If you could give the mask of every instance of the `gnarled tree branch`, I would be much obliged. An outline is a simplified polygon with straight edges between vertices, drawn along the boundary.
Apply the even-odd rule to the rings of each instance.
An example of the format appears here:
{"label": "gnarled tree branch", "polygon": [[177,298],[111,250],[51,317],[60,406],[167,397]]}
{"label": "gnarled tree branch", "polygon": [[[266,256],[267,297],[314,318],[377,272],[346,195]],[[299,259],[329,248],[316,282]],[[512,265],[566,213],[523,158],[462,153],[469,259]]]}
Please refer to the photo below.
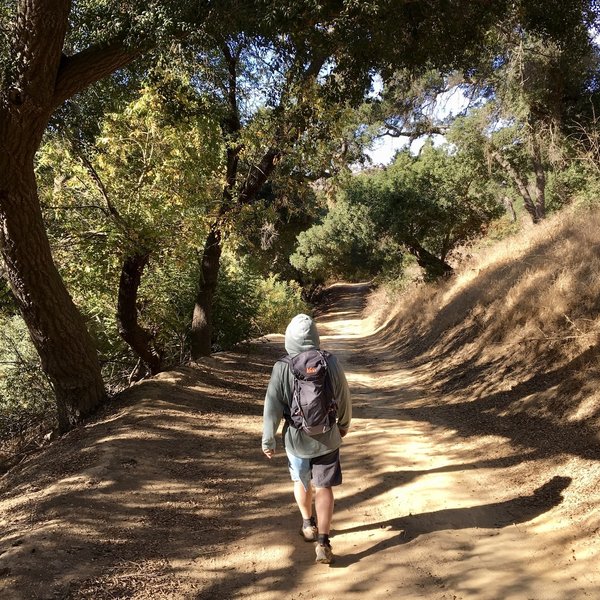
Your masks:
{"label": "gnarled tree branch", "polygon": [[89,47],[74,55],[68,57],[63,55],[57,75],[52,102],[54,108],[58,107],[67,99],[89,86],[128,64],[140,55],[147,48],[141,47],[133,48],[127,47],[121,39],[115,39],[110,42]]}

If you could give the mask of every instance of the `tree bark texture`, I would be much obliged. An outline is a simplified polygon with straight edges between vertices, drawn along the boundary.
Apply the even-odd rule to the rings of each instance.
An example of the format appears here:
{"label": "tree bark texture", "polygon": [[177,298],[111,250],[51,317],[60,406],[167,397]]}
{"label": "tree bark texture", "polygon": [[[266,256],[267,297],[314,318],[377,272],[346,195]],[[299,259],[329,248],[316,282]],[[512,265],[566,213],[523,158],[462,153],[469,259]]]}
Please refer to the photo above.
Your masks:
{"label": "tree bark texture", "polygon": [[219,276],[222,247],[222,233],[220,227],[220,220],[227,211],[234,208],[237,200],[233,194],[238,173],[240,147],[237,143],[241,126],[237,98],[237,66],[242,46],[235,49],[224,43],[222,49],[228,70],[227,87],[227,99],[228,109],[221,124],[223,135],[228,142],[226,153],[226,177],[222,195],[222,204],[216,219],[211,226],[205,243],[201,260],[198,286],[192,319],[191,336],[191,354],[193,359],[210,355],[212,348],[213,322],[213,303]]}
{"label": "tree bark texture", "polygon": [[18,6],[10,53],[11,61],[4,74],[5,87],[0,92],[0,250],[6,266],[6,275],[33,342],[40,356],[43,369],[53,386],[57,402],[59,430],[66,431],[95,408],[106,397],[95,347],[82,316],[75,306],[54,263],[41,212],[34,172],[34,158],[52,113],[64,100],[131,61],[139,52],[125,48],[122,41],[116,40],[88,48],[70,57],[63,55],[64,42],[71,5],[70,0],[20,0]]}
{"label": "tree bark texture", "polygon": [[543,164],[539,140],[534,137],[533,142],[532,163],[535,176],[535,210],[538,221],[542,220],[546,217],[545,196],[545,189],[546,183],[545,170]]}
{"label": "tree bark texture", "polygon": [[210,231],[205,243],[200,266],[201,278],[196,297],[192,320],[191,341],[191,348],[192,358],[196,359],[205,356],[209,356],[211,352],[213,325],[213,303],[219,275],[222,246],[222,234],[217,221],[211,227]]}
{"label": "tree bark texture", "polygon": [[273,171],[279,156],[279,152],[271,148],[266,151],[258,166],[253,166],[236,198],[232,196],[232,190],[235,184],[237,173],[239,149],[234,148],[227,151],[227,176],[226,185],[223,191],[223,206],[218,218],[212,225],[204,247],[200,268],[200,278],[192,320],[191,337],[191,352],[194,359],[210,355],[212,343],[213,323],[213,303],[219,275],[222,246],[222,233],[219,226],[220,217],[230,208],[250,203],[255,200],[258,193]]}
{"label": "tree bark texture", "polygon": [[149,260],[150,253],[140,253],[126,256],[122,264],[118,295],[117,314],[117,321],[119,333],[125,341],[147,366],[153,375],[161,371],[162,367],[162,359],[161,352],[155,347],[153,337],[149,332],[139,325],[137,304],[138,292],[143,272]]}
{"label": "tree bark texture", "polygon": [[75,306],[54,264],[39,205],[32,158],[27,156],[25,162],[18,163],[4,151],[0,151],[0,246],[9,282],[18,306],[30,332],[31,338],[40,356],[43,369],[52,383],[56,396],[60,431],[66,431],[95,408],[105,395],[101,372],[94,344],[88,332],[83,318]]}

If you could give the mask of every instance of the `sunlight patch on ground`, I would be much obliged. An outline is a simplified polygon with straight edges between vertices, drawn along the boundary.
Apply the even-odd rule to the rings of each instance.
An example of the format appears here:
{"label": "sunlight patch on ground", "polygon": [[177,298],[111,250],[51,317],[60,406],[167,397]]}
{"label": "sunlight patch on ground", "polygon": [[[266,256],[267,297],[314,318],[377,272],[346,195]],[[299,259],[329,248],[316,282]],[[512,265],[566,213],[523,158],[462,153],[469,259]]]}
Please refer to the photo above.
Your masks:
{"label": "sunlight patch on ground", "polygon": [[419,396],[419,389],[414,387],[414,382],[416,378],[408,373],[399,376],[399,370],[394,370],[387,372],[382,372],[378,371],[374,372],[367,370],[359,370],[352,368],[351,370],[347,370],[346,375],[348,382],[353,386],[365,389],[371,392],[378,390],[382,393],[390,394],[394,394],[400,398],[410,396],[411,400],[415,398],[415,395]]}
{"label": "sunlight patch on ground", "polygon": [[323,330],[327,332],[320,338],[324,341],[327,341],[343,339],[354,339],[364,337],[368,334],[363,329],[363,321],[358,319],[345,319],[336,321],[335,329],[335,333],[330,333],[331,329],[324,325]]}

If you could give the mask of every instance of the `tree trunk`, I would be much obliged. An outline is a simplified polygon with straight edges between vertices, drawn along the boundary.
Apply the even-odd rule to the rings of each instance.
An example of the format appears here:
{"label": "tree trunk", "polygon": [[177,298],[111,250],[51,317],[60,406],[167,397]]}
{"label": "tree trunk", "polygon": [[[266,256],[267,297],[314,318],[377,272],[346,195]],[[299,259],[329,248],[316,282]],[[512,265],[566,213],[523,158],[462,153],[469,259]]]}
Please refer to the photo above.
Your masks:
{"label": "tree trunk", "polygon": [[497,151],[493,151],[492,155],[513,180],[524,202],[524,207],[531,216],[534,224],[536,224],[541,220],[535,203],[531,197],[526,183],[509,161]]}
{"label": "tree trunk", "polygon": [[218,280],[222,247],[222,235],[218,223],[214,222],[205,243],[201,264],[201,279],[199,283],[192,320],[191,341],[191,351],[193,359],[210,355],[212,342],[213,320],[213,302]]}
{"label": "tree trunk", "polygon": [[546,217],[545,198],[545,187],[546,183],[545,172],[542,160],[540,147],[538,139],[534,137],[532,145],[532,160],[533,170],[535,174],[535,210],[538,222]]}
{"label": "tree trunk", "polygon": [[[93,410],[105,397],[105,393],[96,351],[83,318],[75,306],[54,264],[40,209],[33,167],[33,156],[38,145],[34,135],[10,131],[0,126],[0,135],[3,139],[3,146],[0,152],[0,248],[5,264],[7,277],[20,311],[27,325],[33,342],[40,356],[43,368],[53,386],[56,396],[59,430],[64,432]],[[20,139],[9,139],[16,134]]]}
{"label": "tree trunk", "polygon": [[412,241],[405,243],[411,254],[413,254],[416,258],[418,263],[426,272],[427,279],[435,279],[442,276],[452,275],[454,269],[444,261],[431,253],[419,244],[419,242],[415,240],[410,240]]}
{"label": "tree trunk", "polygon": [[147,252],[126,256],[122,264],[118,295],[117,318],[118,329],[120,334],[125,341],[147,366],[152,374],[160,372],[162,368],[162,358],[161,354],[154,345],[152,335],[138,324],[137,298],[142,274],[151,254]]}
{"label": "tree trunk", "polygon": [[211,355],[213,328],[213,303],[219,275],[222,246],[222,235],[219,224],[221,216],[238,204],[232,193],[235,185],[238,172],[239,154],[242,148],[238,143],[239,134],[241,126],[237,98],[237,66],[242,47],[232,48],[225,42],[222,48],[228,71],[228,83],[227,98],[228,110],[221,124],[223,134],[226,145],[226,172],[225,183],[222,193],[222,203],[215,221],[211,226],[204,247],[201,261],[198,287],[192,319],[191,336],[191,354],[193,359]]}
{"label": "tree trunk", "polygon": [[507,195],[506,194],[503,198],[503,205],[507,213],[510,215],[511,221],[516,222],[517,218],[513,203],[511,198]]}
{"label": "tree trunk", "polygon": [[201,273],[192,320],[191,339],[191,353],[193,359],[210,355],[212,343],[213,323],[213,302],[218,280],[222,247],[222,234],[218,224],[220,219],[233,205],[238,207],[243,204],[252,202],[272,172],[279,156],[279,151],[269,148],[262,158],[259,166],[253,165],[239,194],[234,198],[231,193],[237,177],[239,146],[227,150],[227,162],[226,183],[223,193],[223,203],[217,220],[212,225],[204,247],[201,265]]}

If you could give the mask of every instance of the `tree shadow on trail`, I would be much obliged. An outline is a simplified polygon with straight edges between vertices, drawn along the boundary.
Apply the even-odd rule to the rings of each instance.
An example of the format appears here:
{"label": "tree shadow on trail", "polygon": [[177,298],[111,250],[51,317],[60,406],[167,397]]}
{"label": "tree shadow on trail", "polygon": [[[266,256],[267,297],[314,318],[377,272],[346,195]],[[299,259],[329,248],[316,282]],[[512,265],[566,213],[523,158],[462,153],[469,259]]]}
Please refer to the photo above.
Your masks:
{"label": "tree shadow on trail", "polygon": [[[23,463],[0,480],[0,507],[7,527],[0,527],[0,598],[108,599],[138,597],[140,581],[144,598],[191,598],[194,589],[213,586],[205,575],[213,557],[221,555],[229,545],[266,530],[277,534],[269,507],[291,501],[285,470],[278,474],[282,490],[263,497],[256,494],[257,481],[266,476],[266,460],[260,449],[260,432],[249,433],[248,427],[258,425],[271,366],[282,352],[281,343],[253,344],[250,354],[227,352],[134,385],[91,419]],[[237,593],[237,581],[226,582],[227,591],[206,597],[227,598]],[[214,575],[220,585],[231,579],[230,571]]]}
{"label": "tree shadow on trail", "polygon": [[[353,493],[344,495],[336,499],[336,511],[352,510],[357,504],[367,501],[398,487],[407,485],[421,477],[438,473],[445,473],[462,472],[483,469],[504,469],[527,462],[539,460],[543,454],[538,450],[531,450],[511,455],[479,460],[474,462],[459,462],[447,464],[435,468],[419,470],[413,470],[409,469],[382,473],[366,488],[360,488]],[[360,456],[359,460],[366,460],[351,448],[343,457],[344,463],[352,465],[355,456]]]}
{"label": "tree shadow on trail", "polygon": [[572,478],[556,476],[538,488],[530,495],[522,496],[506,501],[458,509],[447,509],[415,515],[410,515],[375,523],[362,525],[342,530],[336,530],[335,536],[378,529],[397,531],[400,533],[389,539],[384,540],[360,552],[338,557],[332,567],[343,568],[383,550],[408,543],[420,536],[438,531],[475,528],[492,529],[501,529],[510,525],[527,522],[559,505],[563,499],[562,492],[570,485]]}

